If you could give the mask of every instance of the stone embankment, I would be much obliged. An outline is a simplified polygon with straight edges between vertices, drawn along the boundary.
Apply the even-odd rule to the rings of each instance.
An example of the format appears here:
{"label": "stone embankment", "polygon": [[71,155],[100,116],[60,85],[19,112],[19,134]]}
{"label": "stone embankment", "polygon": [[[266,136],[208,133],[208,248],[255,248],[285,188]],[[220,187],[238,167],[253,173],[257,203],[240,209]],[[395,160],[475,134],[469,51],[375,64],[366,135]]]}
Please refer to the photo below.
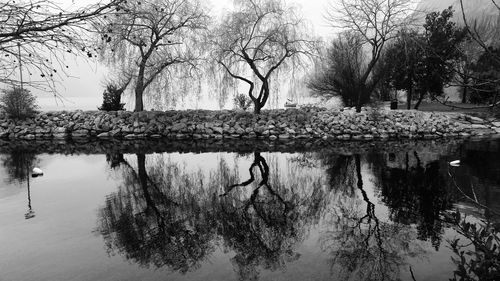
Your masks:
{"label": "stone embankment", "polygon": [[151,112],[105,112],[93,111],[55,112],[41,113],[33,118],[22,121],[16,121],[0,116],[0,139],[44,140],[57,139],[173,139],[181,140],[190,139],[265,139],[269,140],[284,139],[322,139],[345,140],[400,139],[434,139],[448,137],[462,137],[491,135],[500,133],[500,123],[461,114],[451,114],[410,111],[377,111],[368,109],[358,114],[351,110],[337,111],[315,108],[303,108],[301,109],[277,110],[264,111],[261,115],[238,111],[206,111],[202,110]]}

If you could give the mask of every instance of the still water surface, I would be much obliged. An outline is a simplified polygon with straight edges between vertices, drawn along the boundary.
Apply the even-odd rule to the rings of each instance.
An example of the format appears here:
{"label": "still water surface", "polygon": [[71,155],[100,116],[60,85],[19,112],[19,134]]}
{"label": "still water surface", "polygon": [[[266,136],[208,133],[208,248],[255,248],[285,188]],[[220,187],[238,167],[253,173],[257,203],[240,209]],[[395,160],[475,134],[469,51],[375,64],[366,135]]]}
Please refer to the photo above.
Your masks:
{"label": "still water surface", "polygon": [[[392,150],[361,152],[357,151],[320,149],[297,153],[255,151],[250,153],[222,152],[185,153],[177,152],[145,154],[140,150],[130,153],[87,154],[73,155],[37,153],[20,147],[2,152],[0,160],[0,280],[51,280],[352,280],[450,280],[459,266],[452,260],[458,258],[450,246],[456,237],[467,245],[467,240],[450,218],[457,210],[470,221],[498,223],[500,210],[500,143],[497,139],[473,142],[446,144]],[[29,171],[36,166],[44,171],[44,177],[31,178]],[[448,162],[461,159],[461,167],[451,167]]]}

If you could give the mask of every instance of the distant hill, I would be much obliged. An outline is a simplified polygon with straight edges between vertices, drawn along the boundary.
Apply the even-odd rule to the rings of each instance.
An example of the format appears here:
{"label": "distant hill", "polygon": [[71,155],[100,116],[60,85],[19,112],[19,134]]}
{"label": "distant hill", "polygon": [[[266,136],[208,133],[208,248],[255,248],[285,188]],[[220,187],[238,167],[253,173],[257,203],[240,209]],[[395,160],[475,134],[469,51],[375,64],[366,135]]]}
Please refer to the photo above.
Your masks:
{"label": "distant hill", "polygon": [[[472,27],[475,22],[478,29],[488,41],[498,43],[500,42],[500,10],[495,6],[491,0],[464,0],[463,3],[466,16],[468,22]],[[463,24],[463,20],[461,8],[459,0],[423,0],[417,5],[417,10],[426,14],[435,11],[441,11],[451,6],[452,6],[455,12],[454,15],[454,20],[461,25]],[[496,0],[497,4],[500,4],[500,1]]]}

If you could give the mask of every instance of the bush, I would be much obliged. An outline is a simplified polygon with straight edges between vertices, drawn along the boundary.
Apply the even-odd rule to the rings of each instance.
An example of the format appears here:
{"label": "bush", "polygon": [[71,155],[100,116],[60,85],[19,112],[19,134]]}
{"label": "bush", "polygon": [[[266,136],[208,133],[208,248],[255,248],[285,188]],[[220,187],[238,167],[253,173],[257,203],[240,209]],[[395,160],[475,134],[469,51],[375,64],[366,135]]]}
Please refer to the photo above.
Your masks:
{"label": "bush", "polygon": [[252,101],[247,95],[243,94],[237,94],[234,98],[234,104],[236,108],[241,109],[247,111],[245,110],[249,109],[252,104]]}
{"label": "bush", "polygon": [[491,48],[481,55],[476,63],[471,66],[474,73],[473,88],[470,94],[469,99],[471,103],[480,104],[494,104],[498,102],[500,90],[500,48],[495,49]]}
{"label": "bush", "polygon": [[10,118],[17,119],[25,119],[34,116],[37,112],[38,106],[36,103],[36,98],[29,90],[18,87],[16,87],[7,90],[3,90],[3,94],[0,98],[0,107]]}
{"label": "bush", "polygon": [[[367,85],[361,78],[366,67],[366,57],[363,50],[360,37],[349,33],[344,33],[332,42],[327,51],[326,57],[320,62],[323,64],[312,77],[307,85],[317,96],[328,98],[335,96],[339,96],[342,100],[345,106],[350,107],[358,105],[358,95]],[[366,93],[361,95],[360,106],[368,103],[370,99],[370,93]]]}
{"label": "bush", "polygon": [[101,107],[99,107],[99,110],[106,111],[115,111],[124,110],[124,103],[121,103],[121,94],[123,93],[124,89],[122,88],[118,88],[116,85],[112,84],[108,84],[105,91],[103,93],[103,103]]}

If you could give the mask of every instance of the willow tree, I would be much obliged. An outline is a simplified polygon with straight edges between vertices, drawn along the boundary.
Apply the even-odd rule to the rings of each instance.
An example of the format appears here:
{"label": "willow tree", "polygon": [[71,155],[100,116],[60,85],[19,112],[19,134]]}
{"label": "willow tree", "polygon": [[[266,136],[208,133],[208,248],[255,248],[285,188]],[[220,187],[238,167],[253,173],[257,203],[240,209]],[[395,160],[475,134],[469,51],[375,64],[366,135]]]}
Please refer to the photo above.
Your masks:
{"label": "willow tree", "polygon": [[100,30],[104,54],[103,60],[120,71],[131,77],[135,88],[135,112],[144,110],[143,97],[153,83],[166,82],[170,70],[179,67],[193,68],[200,57],[194,52],[197,34],[207,26],[208,17],[199,0],[141,0],[139,1],[127,1],[119,5],[119,12],[112,17],[108,17],[107,21],[103,23]]}
{"label": "willow tree", "polygon": [[114,11],[117,4],[126,0],[99,1],[95,4],[73,9],[64,8],[55,1],[37,0],[28,1],[24,0],[9,0],[0,2],[0,83],[9,84],[17,84],[23,73],[18,67],[25,68],[30,75],[24,79],[31,87],[44,88],[48,85],[54,86],[54,78],[67,71],[67,67],[64,63],[64,54],[83,54],[91,58],[95,53],[95,49],[90,46],[88,35],[92,29],[92,25],[102,17]]}
{"label": "willow tree", "polygon": [[213,58],[223,71],[230,75],[225,77],[235,79],[248,86],[248,94],[254,105],[254,112],[258,114],[266,104],[271,93],[270,83],[272,78],[276,78],[278,70],[290,70],[298,66],[313,55],[316,43],[308,34],[304,20],[298,16],[295,7],[287,6],[282,0],[249,0],[247,1],[235,1],[235,9],[224,17],[221,22],[212,33],[214,49]]}

